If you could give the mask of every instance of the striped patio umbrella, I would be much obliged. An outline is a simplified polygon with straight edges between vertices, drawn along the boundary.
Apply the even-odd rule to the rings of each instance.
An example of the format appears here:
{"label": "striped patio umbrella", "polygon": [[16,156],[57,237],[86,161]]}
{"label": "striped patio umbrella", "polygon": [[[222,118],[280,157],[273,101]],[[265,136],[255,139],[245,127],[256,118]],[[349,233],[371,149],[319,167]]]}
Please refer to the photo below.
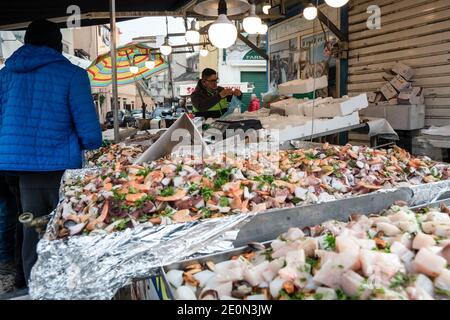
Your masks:
{"label": "striped patio umbrella", "polygon": [[[134,43],[130,43],[117,49],[117,79],[118,85],[124,85],[132,83],[138,80],[147,78],[160,72],[168,68],[168,64],[159,53],[151,53],[156,50],[143,44]],[[112,76],[111,59],[110,52],[97,57],[87,69],[91,84],[92,87],[106,87],[112,83]],[[145,62],[149,60],[155,60],[155,67],[151,69],[146,68]],[[138,67],[138,72],[135,74],[130,72],[130,66],[134,66]]]}

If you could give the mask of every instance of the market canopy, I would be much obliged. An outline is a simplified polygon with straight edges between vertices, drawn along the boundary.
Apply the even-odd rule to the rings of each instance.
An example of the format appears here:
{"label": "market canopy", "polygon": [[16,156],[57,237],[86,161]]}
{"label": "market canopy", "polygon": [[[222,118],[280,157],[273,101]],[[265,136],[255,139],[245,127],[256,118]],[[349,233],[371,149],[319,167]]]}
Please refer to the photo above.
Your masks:
{"label": "market canopy", "polygon": [[[39,1],[33,0],[22,0],[15,2],[10,2],[6,5],[3,5],[0,11],[0,30],[24,29],[32,21],[38,18],[57,19],[54,21],[59,23],[61,27],[65,27],[67,18],[73,13],[71,12],[67,13],[69,7],[73,5],[79,6],[81,15],[81,26],[105,24],[109,23],[109,0],[43,0]],[[189,5],[196,1],[188,0],[116,0],[116,11],[124,14],[122,15],[117,15],[117,21],[136,18],[145,14],[150,16],[152,13],[167,13],[185,9]]]}

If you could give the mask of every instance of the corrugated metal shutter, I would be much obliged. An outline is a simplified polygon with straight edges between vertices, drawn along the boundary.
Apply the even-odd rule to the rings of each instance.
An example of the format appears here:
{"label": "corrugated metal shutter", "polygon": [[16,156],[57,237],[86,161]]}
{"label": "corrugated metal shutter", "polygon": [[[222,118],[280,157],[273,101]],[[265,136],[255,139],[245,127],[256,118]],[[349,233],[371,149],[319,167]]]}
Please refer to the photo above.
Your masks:
{"label": "corrugated metal shutter", "polygon": [[[425,91],[427,108],[426,115],[426,125],[450,125],[450,1],[446,0],[379,0],[375,1],[359,0],[350,1],[349,22],[350,54],[349,61],[349,93],[354,94],[359,92],[374,91],[380,88],[386,80],[394,77],[388,72],[393,64],[401,61],[415,69],[414,85],[423,87]],[[379,5],[382,13],[381,30],[369,30],[366,25],[369,15],[366,11],[369,5]]]}
{"label": "corrugated metal shutter", "polygon": [[[262,101],[261,94],[267,92],[267,81],[265,72],[241,72],[241,82],[249,82],[254,84],[254,89],[253,93],[255,93],[260,101]],[[251,98],[251,94],[250,93],[246,94],[243,94],[241,111],[244,112],[248,110],[248,106]]]}

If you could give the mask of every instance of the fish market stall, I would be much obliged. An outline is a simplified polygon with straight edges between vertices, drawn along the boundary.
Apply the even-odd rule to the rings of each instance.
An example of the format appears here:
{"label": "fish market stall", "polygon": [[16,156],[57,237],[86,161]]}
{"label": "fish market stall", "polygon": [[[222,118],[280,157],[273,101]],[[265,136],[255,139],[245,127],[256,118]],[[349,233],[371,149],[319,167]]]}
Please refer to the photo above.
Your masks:
{"label": "fish market stall", "polygon": [[247,247],[224,253],[173,264],[162,270],[169,298],[188,300],[269,300],[273,299],[286,300],[444,300],[450,299],[450,270],[448,266],[450,262],[450,210],[444,205],[439,208],[424,207],[415,212],[404,206],[395,205],[380,213],[368,216],[362,215],[351,215],[349,222],[330,220],[314,226],[308,226],[292,224],[290,228],[273,240],[264,244],[252,242]]}
{"label": "fish market stall", "polygon": [[[358,201],[367,211],[377,209],[374,204],[392,203],[396,200],[411,201],[411,188],[399,189],[401,185],[444,183],[449,179],[449,169],[447,165],[413,157],[398,148],[387,151],[351,146],[339,147],[326,144],[315,148],[285,151],[272,154],[257,154],[246,159],[221,155],[210,156],[199,163],[188,157],[166,158],[138,165],[117,161],[117,157],[111,157],[111,165],[66,172],[61,188],[61,201],[38,248],[39,258],[33,270],[30,293],[33,298],[74,299],[109,299],[130,280],[158,274],[158,267],[186,259],[194,255],[222,252],[234,248],[234,240],[245,242],[258,232],[257,226],[262,222],[276,226],[275,232],[281,232],[284,222],[298,222],[304,211],[312,224],[336,217],[324,208],[333,208],[333,202],[345,209],[335,211],[344,218],[346,208],[364,209],[350,201]],[[129,160],[120,153],[119,159]],[[283,221],[278,227],[276,221]],[[264,234],[271,235],[266,229]]]}

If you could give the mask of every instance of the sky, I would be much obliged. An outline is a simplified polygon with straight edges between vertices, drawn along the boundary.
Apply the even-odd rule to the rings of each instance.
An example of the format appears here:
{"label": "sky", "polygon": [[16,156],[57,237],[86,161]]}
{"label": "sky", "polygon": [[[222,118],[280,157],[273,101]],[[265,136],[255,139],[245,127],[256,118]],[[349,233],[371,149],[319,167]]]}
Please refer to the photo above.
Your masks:
{"label": "sky", "polygon": [[[166,35],[166,28],[165,17],[145,17],[141,18],[117,23],[117,27],[119,28],[121,33],[120,38],[120,46],[132,41],[132,39],[136,37],[149,36]],[[185,28],[183,18],[177,17],[168,17],[169,27],[169,33],[185,33]],[[170,37],[170,45],[178,45],[187,43],[183,37]]]}

